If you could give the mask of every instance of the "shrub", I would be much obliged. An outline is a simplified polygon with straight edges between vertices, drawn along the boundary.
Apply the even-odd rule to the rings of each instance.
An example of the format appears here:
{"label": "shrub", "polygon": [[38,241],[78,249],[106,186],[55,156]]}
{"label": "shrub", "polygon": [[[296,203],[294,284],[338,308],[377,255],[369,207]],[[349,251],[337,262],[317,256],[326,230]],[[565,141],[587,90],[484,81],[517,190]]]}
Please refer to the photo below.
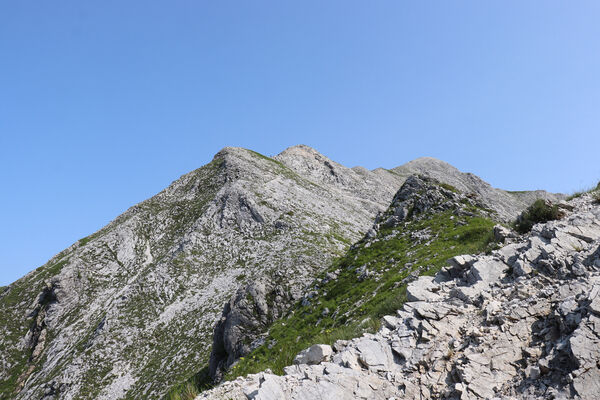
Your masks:
{"label": "shrub", "polygon": [[536,223],[541,223],[559,219],[564,215],[559,209],[558,206],[545,201],[542,199],[538,199],[518,217],[514,225],[515,230],[520,233],[528,233]]}

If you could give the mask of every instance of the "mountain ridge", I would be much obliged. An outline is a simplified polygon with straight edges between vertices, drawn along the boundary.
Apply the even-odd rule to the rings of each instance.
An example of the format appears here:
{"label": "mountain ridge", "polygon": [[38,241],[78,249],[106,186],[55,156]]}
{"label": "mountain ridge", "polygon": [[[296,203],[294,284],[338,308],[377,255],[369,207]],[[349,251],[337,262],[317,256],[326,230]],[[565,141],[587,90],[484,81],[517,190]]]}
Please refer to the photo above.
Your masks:
{"label": "mountain ridge", "polygon": [[3,289],[0,298],[0,351],[7,356],[0,364],[0,397],[22,399],[34,397],[70,399],[92,397],[99,399],[160,396],[208,360],[213,326],[218,319],[223,306],[240,288],[258,277],[267,277],[275,282],[284,283],[292,298],[302,294],[303,289],[330,261],[363,236],[378,213],[386,209],[404,178],[390,171],[343,167],[307,146],[293,146],[272,158],[241,148],[227,147],[218,152],[209,164],[181,176],[153,197],[131,207],[104,227],[53,256],[46,264]]}
{"label": "mountain ridge", "polygon": [[[133,391],[141,396],[158,396],[208,356],[212,325],[222,306],[238,287],[256,276],[288,269],[301,286],[326,261],[360,236],[380,207],[384,207],[395,189],[382,184],[374,189],[383,196],[379,205],[335,188],[325,188],[306,179],[277,161],[240,148],[225,148],[207,165],[182,176],[156,195],[130,208],[102,229],[72,245],[52,258],[48,263],[12,284],[3,292],[0,319],[0,350],[10,356],[0,366],[1,392],[3,398],[42,396],[66,398],[120,398]],[[48,288],[58,300],[44,305],[42,294]],[[8,324],[13,320],[21,322],[16,327]]]}

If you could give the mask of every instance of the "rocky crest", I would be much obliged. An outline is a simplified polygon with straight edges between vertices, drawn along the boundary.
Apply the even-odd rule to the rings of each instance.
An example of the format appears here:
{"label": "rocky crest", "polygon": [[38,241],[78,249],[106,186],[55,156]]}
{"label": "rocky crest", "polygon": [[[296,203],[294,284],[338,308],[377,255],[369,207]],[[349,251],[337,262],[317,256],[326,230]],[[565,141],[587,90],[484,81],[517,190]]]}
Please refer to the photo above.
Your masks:
{"label": "rocky crest", "polygon": [[[375,221],[375,225],[373,229],[377,230],[382,227],[394,227],[403,221],[414,215],[423,214],[427,212],[442,212],[448,210],[455,210],[455,216],[468,215],[473,215],[473,213],[468,211],[468,207],[477,207],[481,209],[485,209],[485,205],[480,197],[472,193],[466,193],[461,192],[454,187],[424,175],[413,175],[408,177],[400,189],[395,195],[389,208],[386,213],[378,215]],[[489,210],[488,215],[495,214],[495,211]]]}
{"label": "rocky crest", "polygon": [[422,276],[408,285],[407,292],[408,302],[394,315],[384,316],[382,328],[378,332],[347,341],[338,341],[332,346],[316,345],[299,354],[295,364],[285,368],[285,376],[278,376],[267,371],[229,382],[200,395],[198,399],[291,399],[326,398],[388,399],[393,398],[424,399],[434,398],[467,399],[517,398],[522,399],[554,399],[565,398],[596,399],[600,388],[600,207],[588,194],[572,201],[565,208],[572,208],[561,220],[535,225],[531,233],[520,238],[504,229],[497,230],[503,237],[512,236],[510,243],[488,255],[455,256],[435,277]]}
{"label": "rocky crest", "polygon": [[542,190],[511,192],[495,188],[472,173],[463,173],[448,163],[429,157],[422,157],[390,170],[400,176],[406,178],[412,175],[424,175],[453,186],[461,192],[466,194],[470,193],[479,198],[486,208],[493,210],[497,213],[497,218],[507,223],[514,220],[520,213],[524,209],[539,198],[555,202],[564,199],[564,195],[548,193]]}

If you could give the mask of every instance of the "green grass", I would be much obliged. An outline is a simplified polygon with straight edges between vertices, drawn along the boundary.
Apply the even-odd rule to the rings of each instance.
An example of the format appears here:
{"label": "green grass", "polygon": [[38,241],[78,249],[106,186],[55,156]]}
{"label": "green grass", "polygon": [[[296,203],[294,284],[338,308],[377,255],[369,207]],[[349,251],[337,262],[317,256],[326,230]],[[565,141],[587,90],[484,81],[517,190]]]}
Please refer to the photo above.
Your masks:
{"label": "green grass", "polygon": [[[331,344],[338,340],[358,337],[367,332],[374,332],[379,329],[381,316],[395,314],[406,300],[406,278],[415,271],[422,275],[433,275],[446,265],[448,259],[456,255],[486,252],[495,247],[493,240],[493,228],[495,224],[484,210],[468,204],[467,207],[475,216],[456,216],[452,210],[441,213],[432,213],[413,216],[410,220],[397,227],[383,229],[378,233],[376,241],[360,241],[342,256],[337,259],[320,275],[306,292],[316,290],[319,294],[304,307],[300,302],[293,306],[284,317],[274,322],[269,330],[264,344],[234,364],[225,376],[226,380],[269,369],[281,375],[285,366],[291,365],[295,356],[302,350],[316,343]],[[181,400],[192,383],[198,388],[209,381],[208,374],[197,374],[171,391],[167,400]],[[412,237],[413,232],[427,233],[432,236],[422,243]],[[329,272],[337,272],[338,278],[325,283],[321,280]],[[364,265],[370,274],[362,280],[356,270]]]}
{"label": "green grass", "polygon": [[582,196],[589,193],[596,192],[600,191],[600,180],[595,187],[591,187],[585,188],[575,192],[567,198],[567,200],[571,200]]}
{"label": "green grass", "polygon": [[[373,332],[379,328],[379,321],[382,316],[395,313],[406,300],[406,285],[400,282],[421,265],[423,274],[432,275],[445,265],[447,259],[460,254],[483,252],[490,248],[494,221],[479,216],[461,218],[465,225],[457,224],[450,211],[417,221],[409,222],[406,226],[382,231],[378,236],[381,240],[368,246],[366,242],[361,243],[335,262],[328,271],[340,270],[338,279],[318,287],[320,297],[309,306],[295,305],[286,316],[273,324],[266,339],[266,343],[235,364],[226,376],[228,380],[251,373],[256,373],[268,368],[281,375],[285,366],[290,365],[297,353],[315,343],[331,344],[337,340],[354,338],[365,332]],[[411,239],[410,232],[421,231],[427,228],[434,236],[429,244],[417,244]],[[364,265],[374,274],[367,279],[359,280],[354,268]],[[330,312],[326,315],[322,314],[326,307]]]}
{"label": "green grass", "polygon": [[[375,241],[360,241],[335,261],[320,275],[306,292],[317,291],[318,295],[306,306],[299,302],[290,309],[285,316],[272,324],[265,338],[265,343],[234,364],[225,376],[226,380],[269,369],[281,375],[285,366],[291,365],[295,356],[302,350],[316,343],[332,344],[338,340],[358,337],[367,332],[374,332],[379,329],[381,316],[395,314],[406,300],[406,278],[413,272],[423,275],[434,275],[452,256],[485,252],[495,247],[493,240],[493,228],[494,224],[487,211],[476,207],[467,201],[461,207],[473,212],[474,216],[458,216],[451,210],[439,213],[430,213],[414,215],[400,226],[380,230]],[[179,400],[191,382],[198,387],[210,381],[207,373],[202,377],[198,374],[170,391],[168,400]],[[323,279],[328,272],[337,272],[337,279],[324,283]],[[365,279],[356,271],[364,265],[370,274]],[[422,240],[415,239],[414,232],[430,234],[430,238]],[[314,240],[323,240],[323,236],[315,235]]]}
{"label": "green grass", "polygon": [[445,189],[455,193],[458,193],[459,191],[457,188],[449,184],[445,183],[439,183],[439,186]]}
{"label": "green grass", "polygon": [[210,389],[212,386],[206,383],[209,381],[208,367],[206,367],[189,379],[174,386],[168,393],[165,398],[165,400],[194,400],[202,390]]}
{"label": "green grass", "polygon": [[84,246],[92,240],[100,236],[100,235],[102,231],[99,231],[95,233],[81,239],[78,242],[80,246]]}

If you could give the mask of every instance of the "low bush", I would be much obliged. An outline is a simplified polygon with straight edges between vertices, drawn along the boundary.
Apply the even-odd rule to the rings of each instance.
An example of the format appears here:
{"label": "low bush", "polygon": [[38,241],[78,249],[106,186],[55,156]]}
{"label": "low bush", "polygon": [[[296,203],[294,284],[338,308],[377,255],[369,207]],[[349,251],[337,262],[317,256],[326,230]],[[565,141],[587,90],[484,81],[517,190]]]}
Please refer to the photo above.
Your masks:
{"label": "low bush", "polygon": [[542,199],[538,199],[518,217],[514,225],[516,231],[523,234],[529,232],[536,223],[541,223],[559,219],[564,215],[557,205],[553,204]]}

